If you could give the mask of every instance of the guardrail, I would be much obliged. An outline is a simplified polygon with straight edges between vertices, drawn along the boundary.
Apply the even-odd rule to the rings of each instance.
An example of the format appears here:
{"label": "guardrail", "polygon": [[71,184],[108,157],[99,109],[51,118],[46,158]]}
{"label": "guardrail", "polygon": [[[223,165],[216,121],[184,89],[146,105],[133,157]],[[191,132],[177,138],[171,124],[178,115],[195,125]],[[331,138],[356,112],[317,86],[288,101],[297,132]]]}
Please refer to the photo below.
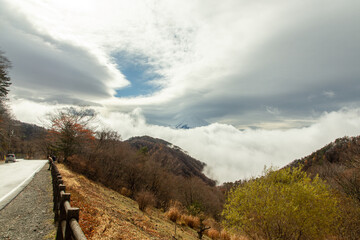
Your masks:
{"label": "guardrail", "polygon": [[56,240],[87,240],[78,222],[79,218],[79,208],[71,207],[70,202],[70,193],[65,193],[66,187],[64,184],[60,173],[55,163],[51,160],[49,160],[51,170],[53,189],[53,203],[54,201],[53,210],[55,215],[54,218],[55,224],[56,222],[58,226],[56,236]]}

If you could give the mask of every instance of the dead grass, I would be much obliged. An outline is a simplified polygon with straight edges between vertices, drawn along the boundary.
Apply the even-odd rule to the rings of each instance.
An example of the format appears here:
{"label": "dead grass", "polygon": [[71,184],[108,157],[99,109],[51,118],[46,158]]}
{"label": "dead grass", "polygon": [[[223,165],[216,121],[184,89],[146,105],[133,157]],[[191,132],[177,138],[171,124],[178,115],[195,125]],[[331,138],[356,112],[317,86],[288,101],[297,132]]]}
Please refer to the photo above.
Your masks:
{"label": "dead grass", "polygon": [[196,229],[194,228],[199,228],[200,224],[200,219],[197,217],[189,215],[182,215],[182,219],[185,223],[185,224],[191,228]]}
{"label": "dead grass", "polygon": [[206,235],[210,237],[210,238],[214,240],[216,239],[216,240],[220,238],[220,234],[219,231],[218,231],[214,229],[209,229],[206,233]]}
{"label": "dead grass", "polygon": [[175,207],[171,207],[166,213],[165,216],[171,221],[175,223],[179,220],[181,219],[181,213],[179,209]]}
{"label": "dead grass", "polygon": [[[129,198],[125,197],[119,193],[105,187],[71,171],[64,165],[59,164],[58,167],[61,173],[67,188],[66,191],[71,193],[71,205],[80,208],[80,224],[85,234],[89,240],[94,239],[126,239],[133,240],[156,239],[161,239],[166,240],[171,239],[175,231],[175,225],[166,217],[164,213],[157,209],[152,208],[147,210],[145,214],[138,209],[138,204]],[[196,231],[186,226],[181,226],[177,225],[176,230],[176,239],[190,240],[197,239],[197,235]],[[211,238],[205,237],[203,238],[208,240]]]}

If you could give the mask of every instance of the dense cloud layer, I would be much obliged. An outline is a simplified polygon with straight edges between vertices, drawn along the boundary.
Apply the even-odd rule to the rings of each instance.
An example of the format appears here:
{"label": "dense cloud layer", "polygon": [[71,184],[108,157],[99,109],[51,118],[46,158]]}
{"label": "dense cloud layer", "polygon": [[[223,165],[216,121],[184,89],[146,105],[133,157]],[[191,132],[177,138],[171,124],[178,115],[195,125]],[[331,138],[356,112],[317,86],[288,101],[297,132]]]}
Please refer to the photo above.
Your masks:
{"label": "dense cloud layer", "polygon": [[315,151],[339,137],[348,136],[355,136],[360,134],[360,109],[355,109],[349,110],[345,109],[338,112],[325,113],[310,126],[301,128],[284,130],[269,130],[261,129],[253,130],[249,129],[241,131],[230,125],[216,123],[209,126],[186,130],[175,129],[147,124],[139,108],[128,114],[114,113],[107,115],[101,115],[100,121],[105,126],[118,130],[124,139],[135,136],[149,135],[155,137],[164,139],[180,147],[186,151],[192,156],[204,162],[208,165],[207,173],[220,182],[233,181],[259,175],[261,174],[265,166],[283,167],[292,161],[306,156]]}

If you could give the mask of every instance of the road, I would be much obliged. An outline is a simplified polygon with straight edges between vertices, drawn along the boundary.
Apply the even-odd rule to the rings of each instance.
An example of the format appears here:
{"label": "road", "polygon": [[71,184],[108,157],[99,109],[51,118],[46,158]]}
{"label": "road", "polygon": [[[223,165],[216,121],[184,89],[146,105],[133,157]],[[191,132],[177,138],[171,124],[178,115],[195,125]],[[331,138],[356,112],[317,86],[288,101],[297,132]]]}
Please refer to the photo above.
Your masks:
{"label": "road", "polygon": [[7,204],[23,190],[32,179],[35,174],[47,163],[47,160],[28,160],[18,159],[18,162],[12,163],[0,164],[0,210],[4,208]]}

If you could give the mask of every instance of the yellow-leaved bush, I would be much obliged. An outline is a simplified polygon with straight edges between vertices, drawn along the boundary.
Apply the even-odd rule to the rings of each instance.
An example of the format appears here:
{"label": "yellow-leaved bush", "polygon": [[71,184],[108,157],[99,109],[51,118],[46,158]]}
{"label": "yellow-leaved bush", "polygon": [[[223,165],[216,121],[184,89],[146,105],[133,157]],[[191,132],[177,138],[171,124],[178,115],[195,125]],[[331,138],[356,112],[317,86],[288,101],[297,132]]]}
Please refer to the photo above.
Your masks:
{"label": "yellow-leaved bush", "polygon": [[224,223],[227,227],[244,233],[249,237],[253,239],[322,239],[332,234],[336,226],[336,220],[339,215],[337,198],[332,193],[328,185],[318,177],[312,179],[299,167],[291,168],[287,168],[276,171],[272,169],[265,170],[265,176],[257,179],[252,179],[232,190],[228,195],[227,199],[223,212]]}

